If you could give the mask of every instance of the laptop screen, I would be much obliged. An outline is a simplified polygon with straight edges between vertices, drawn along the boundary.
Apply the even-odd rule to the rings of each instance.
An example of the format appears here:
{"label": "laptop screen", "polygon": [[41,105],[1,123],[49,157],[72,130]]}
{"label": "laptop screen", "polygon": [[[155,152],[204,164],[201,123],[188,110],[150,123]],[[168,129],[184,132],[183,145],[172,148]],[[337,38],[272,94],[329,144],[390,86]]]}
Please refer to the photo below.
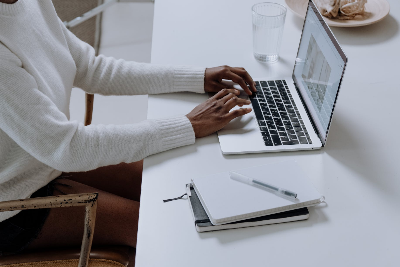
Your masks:
{"label": "laptop screen", "polygon": [[347,59],[335,38],[327,25],[326,25],[318,11],[311,1],[310,1],[301,39],[293,74],[293,78],[303,99],[321,139],[324,146],[325,144],[336,99]]}

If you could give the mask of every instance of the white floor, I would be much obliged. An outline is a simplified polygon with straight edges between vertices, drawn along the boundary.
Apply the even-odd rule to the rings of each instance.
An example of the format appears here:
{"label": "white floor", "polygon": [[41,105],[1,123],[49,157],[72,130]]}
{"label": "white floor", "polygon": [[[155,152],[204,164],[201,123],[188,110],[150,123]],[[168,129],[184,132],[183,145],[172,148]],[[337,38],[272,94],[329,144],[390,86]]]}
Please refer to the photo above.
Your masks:
{"label": "white floor", "polygon": [[[114,58],[150,63],[154,4],[152,3],[117,3],[106,10],[103,14],[100,53]],[[94,100],[94,107],[92,124],[123,124],[139,122],[147,118],[147,96],[109,96],[95,95]],[[83,122],[85,106],[85,93],[80,89],[74,88],[72,92],[70,108],[71,120],[75,120]]]}

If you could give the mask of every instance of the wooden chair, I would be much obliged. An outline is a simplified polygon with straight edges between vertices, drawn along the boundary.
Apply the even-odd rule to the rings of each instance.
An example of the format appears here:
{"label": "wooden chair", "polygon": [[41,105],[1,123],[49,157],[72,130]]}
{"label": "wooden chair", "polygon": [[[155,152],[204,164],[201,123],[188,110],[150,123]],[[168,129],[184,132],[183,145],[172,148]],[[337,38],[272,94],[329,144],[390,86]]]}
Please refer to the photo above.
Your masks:
{"label": "wooden chair", "polygon": [[30,251],[25,252],[15,255],[0,257],[0,265],[10,267],[77,267],[123,267],[128,265],[129,261],[129,248],[121,246],[107,247],[98,248],[91,253],[91,248],[95,226],[97,202],[98,193],[89,193],[85,194],[74,194],[26,199],[0,202],[0,212],[18,210],[38,209],[49,208],[63,208],[79,206],[85,206],[85,215],[83,241],[81,246],[80,253],[78,249],[53,249]]}

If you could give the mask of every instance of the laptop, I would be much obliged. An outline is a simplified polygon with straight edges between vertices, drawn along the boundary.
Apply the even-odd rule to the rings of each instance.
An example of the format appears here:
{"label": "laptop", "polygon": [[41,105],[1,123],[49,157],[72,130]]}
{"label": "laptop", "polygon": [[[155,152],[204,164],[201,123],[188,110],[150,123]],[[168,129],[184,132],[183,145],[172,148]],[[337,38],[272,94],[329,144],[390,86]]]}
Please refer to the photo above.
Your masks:
{"label": "laptop", "polygon": [[[283,79],[253,79],[256,83],[257,93],[249,97],[252,104],[252,112],[232,121],[228,125],[218,132],[218,137],[223,154],[237,154],[271,152],[320,149],[325,146],[334,109],[347,62],[347,57],[314,3],[310,0],[308,4],[304,25],[293,72],[291,77]],[[242,92],[242,97],[247,98]]]}

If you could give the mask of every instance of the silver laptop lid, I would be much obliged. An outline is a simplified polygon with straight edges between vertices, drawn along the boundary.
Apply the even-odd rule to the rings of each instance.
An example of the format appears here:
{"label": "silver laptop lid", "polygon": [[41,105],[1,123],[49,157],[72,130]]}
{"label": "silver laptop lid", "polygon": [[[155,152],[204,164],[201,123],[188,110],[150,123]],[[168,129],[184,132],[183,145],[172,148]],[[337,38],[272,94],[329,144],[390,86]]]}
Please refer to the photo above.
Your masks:
{"label": "silver laptop lid", "polygon": [[293,73],[293,79],[300,96],[318,135],[321,140],[323,147],[326,143],[333,112],[347,62],[347,58],[339,44],[314,3],[310,0],[309,2],[301,39],[299,46],[296,62]]}

